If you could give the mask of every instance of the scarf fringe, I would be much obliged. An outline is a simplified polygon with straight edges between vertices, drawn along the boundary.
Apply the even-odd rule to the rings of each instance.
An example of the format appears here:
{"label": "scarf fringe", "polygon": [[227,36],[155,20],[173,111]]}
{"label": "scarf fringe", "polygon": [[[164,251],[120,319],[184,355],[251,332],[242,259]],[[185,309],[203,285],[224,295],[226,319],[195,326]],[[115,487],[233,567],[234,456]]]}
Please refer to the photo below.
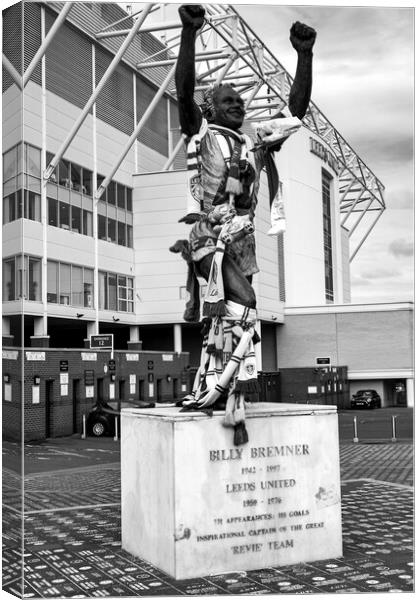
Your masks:
{"label": "scarf fringe", "polygon": [[248,443],[249,439],[248,437],[248,433],[246,429],[245,423],[243,421],[234,425],[234,445],[237,446],[242,445]]}
{"label": "scarf fringe", "polygon": [[215,317],[222,317],[226,315],[226,306],[224,300],[220,300],[216,303],[206,302],[203,303],[203,316],[212,318]]}

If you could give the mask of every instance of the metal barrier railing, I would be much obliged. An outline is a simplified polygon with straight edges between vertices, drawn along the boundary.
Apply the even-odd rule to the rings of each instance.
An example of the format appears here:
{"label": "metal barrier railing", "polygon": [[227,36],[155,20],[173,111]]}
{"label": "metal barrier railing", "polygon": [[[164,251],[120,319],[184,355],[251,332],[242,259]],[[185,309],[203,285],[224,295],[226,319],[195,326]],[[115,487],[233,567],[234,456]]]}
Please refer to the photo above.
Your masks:
{"label": "metal barrier railing", "polygon": [[[396,423],[398,415],[391,415],[391,421],[392,433],[391,442],[397,442],[397,432]],[[360,441],[358,429],[358,417],[354,415],[353,420],[353,443],[357,443]]]}

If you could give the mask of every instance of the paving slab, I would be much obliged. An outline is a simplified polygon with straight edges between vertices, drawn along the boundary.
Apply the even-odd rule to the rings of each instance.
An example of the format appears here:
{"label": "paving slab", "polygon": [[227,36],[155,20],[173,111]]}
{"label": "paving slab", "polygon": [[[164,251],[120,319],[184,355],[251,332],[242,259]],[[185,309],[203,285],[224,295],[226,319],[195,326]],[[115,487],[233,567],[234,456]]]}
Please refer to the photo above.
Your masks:
{"label": "paving slab", "polygon": [[132,556],[121,549],[120,492],[120,473],[118,463],[34,473],[25,477],[24,558],[24,587],[21,578],[21,518],[19,504],[21,478],[14,472],[5,470],[4,482],[3,535],[3,589],[11,594],[26,597],[60,598],[234,595],[408,592],[413,592],[413,488],[406,482],[412,482],[412,446],[407,444],[385,444],[370,446],[344,444],[340,449],[342,479],[343,555],[340,559],[318,561],[285,567],[226,573],[184,581],[177,581],[147,562]]}

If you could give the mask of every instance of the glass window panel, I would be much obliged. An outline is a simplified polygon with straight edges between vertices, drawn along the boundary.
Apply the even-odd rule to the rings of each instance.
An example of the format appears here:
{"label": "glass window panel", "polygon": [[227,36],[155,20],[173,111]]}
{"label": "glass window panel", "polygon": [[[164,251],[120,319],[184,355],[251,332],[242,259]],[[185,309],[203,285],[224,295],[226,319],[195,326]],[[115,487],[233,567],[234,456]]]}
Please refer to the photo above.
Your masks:
{"label": "glass window panel", "polygon": [[117,201],[118,207],[125,209],[125,186],[122,186],[124,185],[118,183],[117,186]]}
{"label": "glass window panel", "polygon": [[93,234],[93,220],[91,211],[83,210],[83,234],[85,235],[92,236]]}
{"label": "glass window panel", "polygon": [[112,205],[116,205],[116,183],[113,181],[111,181],[108,186],[107,191],[107,202]]}
{"label": "glass window panel", "polygon": [[22,148],[23,144],[21,143],[17,145],[17,172],[18,174],[22,172],[23,171],[22,164]]}
{"label": "glass window panel", "polygon": [[40,194],[41,190],[41,180],[32,176],[27,176],[26,181],[26,188],[33,192]]}
{"label": "glass window panel", "polygon": [[25,191],[25,218],[36,221],[41,221],[41,200],[39,195],[32,192]]}
{"label": "glass window panel", "polygon": [[118,244],[121,245],[126,245],[126,228],[125,223],[118,222]]}
{"label": "glass window panel", "polygon": [[98,215],[98,238],[102,240],[106,240],[107,239],[106,228],[106,219],[103,215]]}
{"label": "glass window panel", "polygon": [[26,163],[26,173],[34,176],[41,177],[41,153],[40,149],[34,147],[27,144]]}
{"label": "glass window panel", "polygon": [[108,274],[108,294],[109,294],[108,298],[109,302],[108,307],[111,310],[116,310],[117,308],[117,283],[116,276],[113,274]]}
{"label": "glass window panel", "polygon": [[33,258],[29,257],[29,268],[28,272],[29,280],[29,300],[34,301],[41,301],[41,260],[37,258]]}
{"label": "glass window panel", "polygon": [[127,302],[124,300],[119,300],[118,305],[118,310],[121,311],[127,312]]}
{"label": "glass window panel", "polygon": [[99,282],[99,308],[102,309],[107,309],[108,307],[108,301],[107,278],[107,274],[102,272],[99,272],[98,276]]}
{"label": "glass window panel", "polygon": [[71,228],[73,232],[81,233],[81,212],[82,212],[80,208],[75,206],[71,206],[71,219],[72,221]]}
{"label": "glass window panel", "polygon": [[56,199],[48,197],[47,199],[48,203],[48,223],[49,225],[57,227],[58,225],[58,202]]}
{"label": "glass window panel", "polygon": [[56,303],[58,302],[58,263],[50,261],[48,261],[47,266],[47,302]]}
{"label": "glass window panel", "polygon": [[60,227],[64,229],[70,229],[70,205],[62,202],[59,202],[60,220]]}
{"label": "glass window panel", "polygon": [[18,190],[16,194],[16,205],[17,217],[18,219],[23,217],[23,195],[22,190]]}
{"label": "glass window panel", "polygon": [[3,280],[3,301],[10,301],[15,300],[16,296],[15,279],[15,258],[3,261],[3,272],[2,276]]}
{"label": "glass window panel", "polygon": [[94,274],[93,269],[84,268],[84,306],[89,308],[93,308],[93,282]]}
{"label": "glass window panel", "polygon": [[127,246],[131,248],[133,247],[133,230],[132,226],[128,225],[127,226]]}
{"label": "glass window panel", "polygon": [[16,258],[16,276],[17,298],[21,298],[25,296],[26,290],[25,271],[22,265],[22,255],[18,255]]}
{"label": "glass window panel", "polygon": [[17,150],[18,146],[16,146],[3,154],[3,180],[5,181],[17,175],[18,174],[17,157]]}
{"label": "glass window panel", "polygon": [[108,218],[108,241],[114,242],[115,244],[116,240],[116,221],[112,219]]}
{"label": "glass window panel", "polygon": [[68,161],[63,159],[62,158],[59,162],[58,167],[58,174],[59,184],[66,187],[70,187],[71,183],[70,170],[70,166]]}
{"label": "glass window panel", "polygon": [[71,270],[70,265],[60,263],[60,270],[59,268],[60,276],[59,284],[60,294],[60,304],[69,305],[70,303],[71,279]]}
{"label": "glass window panel", "polygon": [[92,195],[92,171],[91,171],[87,169],[83,168],[83,185],[82,192],[90,196]]}
{"label": "glass window panel", "polygon": [[76,165],[73,163],[71,163],[71,185],[72,189],[82,192],[82,169],[80,166]]}
{"label": "glass window panel", "polygon": [[13,177],[3,184],[3,197],[4,197],[14,192],[18,189],[18,184],[19,178],[17,177]]}
{"label": "glass window panel", "polygon": [[121,285],[118,289],[119,300],[120,299],[124,299],[124,301],[127,297],[127,291],[125,287],[121,287]]}
{"label": "glass window panel", "polygon": [[[54,183],[58,183],[58,166],[56,166],[49,180],[50,182]],[[52,153],[47,151],[46,154],[46,166],[48,167],[51,161],[54,157],[54,153],[53,155]]]}
{"label": "glass window panel", "polygon": [[13,193],[3,199],[3,223],[5,224],[10,222],[16,219],[16,195]]}
{"label": "glass window panel", "polygon": [[125,276],[119,275],[118,276],[118,285],[121,286],[126,286],[127,284],[127,278]]}
{"label": "glass window panel", "polygon": [[71,268],[71,304],[74,306],[84,306],[83,295],[83,267],[73,266]]}
{"label": "glass window panel", "polygon": [[127,302],[127,311],[130,312],[134,312],[134,303],[132,302]]}
{"label": "glass window panel", "polygon": [[132,191],[130,188],[126,188],[126,199],[127,205],[126,207],[128,211],[132,211]]}

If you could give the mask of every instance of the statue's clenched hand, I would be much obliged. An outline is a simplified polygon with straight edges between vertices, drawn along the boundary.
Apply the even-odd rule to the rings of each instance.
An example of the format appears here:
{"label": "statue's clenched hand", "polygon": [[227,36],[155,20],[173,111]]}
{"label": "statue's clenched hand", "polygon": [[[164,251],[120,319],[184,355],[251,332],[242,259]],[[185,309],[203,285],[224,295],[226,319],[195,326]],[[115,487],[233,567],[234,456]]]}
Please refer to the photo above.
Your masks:
{"label": "statue's clenched hand", "polygon": [[204,25],[205,9],[200,5],[182,5],[179,9],[179,13],[183,26],[198,31]]}
{"label": "statue's clenched hand", "polygon": [[311,27],[299,22],[295,22],[292,26],[290,30],[290,40],[293,47],[297,52],[310,52],[314,44],[316,37],[316,31]]}

